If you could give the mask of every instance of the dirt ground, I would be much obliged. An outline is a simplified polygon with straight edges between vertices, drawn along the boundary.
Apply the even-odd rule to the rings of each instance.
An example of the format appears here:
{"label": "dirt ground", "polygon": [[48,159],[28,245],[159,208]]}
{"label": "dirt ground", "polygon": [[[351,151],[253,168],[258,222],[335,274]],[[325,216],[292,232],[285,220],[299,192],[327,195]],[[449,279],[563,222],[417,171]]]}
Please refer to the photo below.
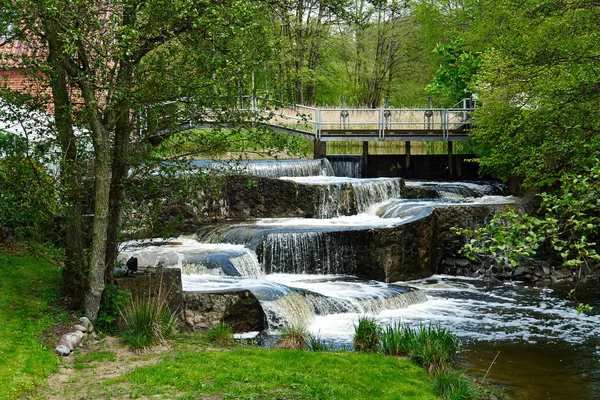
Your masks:
{"label": "dirt ground", "polygon": [[[104,381],[120,376],[139,367],[151,365],[159,361],[163,352],[170,350],[169,346],[158,346],[140,354],[130,350],[119,338],[107,337],[85,346],[77,350],[66,357],[62,357],[62,365],[59,372],[49,376],[47,389],[42,393],[42,397],[53,400],[124,399],[131,398],[125,385],[111,385],[110,391],[104,387]],[[84,357],[86,353],[91,351],[95,352],[102,351],[112,351],[116,356],[115,361],[90,362],[79,368],[75,368],[75,358]]]}

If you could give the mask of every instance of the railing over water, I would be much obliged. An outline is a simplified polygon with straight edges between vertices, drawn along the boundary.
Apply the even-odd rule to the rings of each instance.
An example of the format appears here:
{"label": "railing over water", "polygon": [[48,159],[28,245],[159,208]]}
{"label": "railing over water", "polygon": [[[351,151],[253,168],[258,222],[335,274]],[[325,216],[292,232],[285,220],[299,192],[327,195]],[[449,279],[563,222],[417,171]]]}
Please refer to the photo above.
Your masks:
{"label": "railing over water", "polygon": [[385,140],[387,133],[424,132],[441,133],[444,140],[448,140],[450,133],[460,131],[471,124],[471,117],[476,105],[473,99],[464,99],[452,107],[448,108],[377,108],[379,109],[313,107],[301,105],[292,105],[284,106],[274,110],[263,110],[260,106],[260,100],[254,97],[249,97],[250,106],[247,110],[261,117],[267,124],[314,135],[315,139],[321,140],[324,135],[339,134],[350,134],[354,132],[377,133],[379,140]]}
{"label": "railing over water", "polygon": [[[474,99],[463,99],[451,108],[397,108],[383,107],[378,109],[313,107],[293,104],[272,106],[273,102],[250,96],[238,98],[237,104],[232,110],[237,113],[237,122],[243,120],[282,129],[292,133],[299,133],[312,137],[315,141],[334,136],[350,136],[357,134],[375,136],[382,141],[389,135],[434,135],[450,141],[452,134],[459,133],[465,136],[464,130],[470,126],[476,105]],[[184,112],[176,106],[177,102],[172,102],[175,112],[169,115],[160,115],[157,126],[176,125],[181,127],[199,125],[194,123],[195,118],[194,114],[201,115],[202,125],[218,124],[225,125],[228,121],[221,118],[228,113],[209,109],[190,111],[188,107]]]}

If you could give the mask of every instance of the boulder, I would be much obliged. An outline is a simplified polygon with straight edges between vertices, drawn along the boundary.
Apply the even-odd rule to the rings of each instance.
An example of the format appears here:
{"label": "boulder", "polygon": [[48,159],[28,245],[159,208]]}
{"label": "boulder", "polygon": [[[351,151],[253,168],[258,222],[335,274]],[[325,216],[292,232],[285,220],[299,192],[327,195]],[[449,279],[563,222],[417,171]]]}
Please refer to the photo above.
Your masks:
{"label": "boulder", "polygon": [[264,312],[258,300],[254,294],[248,290],[229,290],[217,292],[183,292],[183,302],[184,306],[183,317],[185,326],[188,330],[195,331],[206,331],[214,327],[222,321],[226,322],[228,326],[232,328],[233,332],[239,332],[260,331],[266,329],[266,322]]}

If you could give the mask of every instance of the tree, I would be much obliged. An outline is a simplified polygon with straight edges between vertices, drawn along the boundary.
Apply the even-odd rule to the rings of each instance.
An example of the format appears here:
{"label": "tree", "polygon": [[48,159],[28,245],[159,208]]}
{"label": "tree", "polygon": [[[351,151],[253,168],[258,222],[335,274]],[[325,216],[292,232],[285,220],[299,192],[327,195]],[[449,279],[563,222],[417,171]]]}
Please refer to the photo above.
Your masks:
{"label": "tree", "polygon": [[470,43],[487,43],[477,81],[477,91],[482,107],[478,110],[472,136],[478,146],[482,169],[507,177],[512,175],[521,176],[528,187],[552,185],[566,172],[576,173],[588,170],[592,161],[598,157],[600,150],[600,58],[598,52],[600,37],[596,34],[600,11],[595,3],[586,1],[554,0],[546,3],[505,1],[483,1],[477,15],[477,24],[467,36]]}
{"label": "tree", "polygon": [[[231,77],[231,70],[219,68],[223,65],[238,65],[233,51],[223,44],[254,27],[252,22],[259,5],[237,0],[218,2],[194,1],[83,0],[69,1],[47,1],[15,0],[2,4],[2,25],[14,27],[8,40],[19,40],[33,50],[33,57],[24,56],[18,61],[29,70],[31,80],[40,82],[42,90],[32,94],[39,98],[48,97],[44,87],[51,87],[57,137],[61,148],[61,178],[63,185],[62,203],[66,206],[67,263],[73,275],[65,274],[65,286],[73,288],[75,297],[83,298],[83,307],[88,317],[95,321],[104,284],[107,265],[116,252],[116,234],[119,228],[126,179],[131,166],[139,162],[137,155],[143,153],[142,121],[137,118],[150,101],[156,103],[184,94],[196,109],[204,110],[206,105],[216,108],[227,101],[208,100],[203,95],[219,80],[229,93],[228,101],[237,98],[239,87]],[[203,69],[202,79],[195,79],[185,86],[174,77],[175,84],[162,90],[147,85],[152,76],[166,75],[159,52],[190,42],[210,43],[212,54],[219,54],[220,60]],[[84,169],[79,135],[88,136],[92,142],[94,215],[89,253],[85,251],[82,218]],[[202,113],[195,113],[195,118],[203,118]]]}

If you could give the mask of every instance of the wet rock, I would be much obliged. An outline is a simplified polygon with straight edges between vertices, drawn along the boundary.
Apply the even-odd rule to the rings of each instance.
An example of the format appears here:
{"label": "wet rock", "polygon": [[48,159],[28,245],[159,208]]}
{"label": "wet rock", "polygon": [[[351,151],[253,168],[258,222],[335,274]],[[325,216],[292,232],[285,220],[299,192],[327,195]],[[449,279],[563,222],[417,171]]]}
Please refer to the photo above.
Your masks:
{"label": "wet rock", "polygon": [[183,317],[186,328],[192,331],[205,331],[214,327],[223,320],[226,324],[231,327],[234,332],[260,331],[266,329],[266,324],[264,312],[258,300],[254,294],[248,290],[231,290],[219,292],[183,292],[183,298],[184,306]]}
{"label": "wet rock", "polygon": [[531,269],[527,267],[521,266],[519,266],[515,268],[513,272],[513,276],[518,277],[524,277],[527,275],[531,276],[530,271],[531,273]]}
{"label": "wet rock", "polygon": [[458,267],[464,268],[469,266],[470,265],[470,261],[466,259],[458,259],[456,260],[455,261],[455,265]]}

